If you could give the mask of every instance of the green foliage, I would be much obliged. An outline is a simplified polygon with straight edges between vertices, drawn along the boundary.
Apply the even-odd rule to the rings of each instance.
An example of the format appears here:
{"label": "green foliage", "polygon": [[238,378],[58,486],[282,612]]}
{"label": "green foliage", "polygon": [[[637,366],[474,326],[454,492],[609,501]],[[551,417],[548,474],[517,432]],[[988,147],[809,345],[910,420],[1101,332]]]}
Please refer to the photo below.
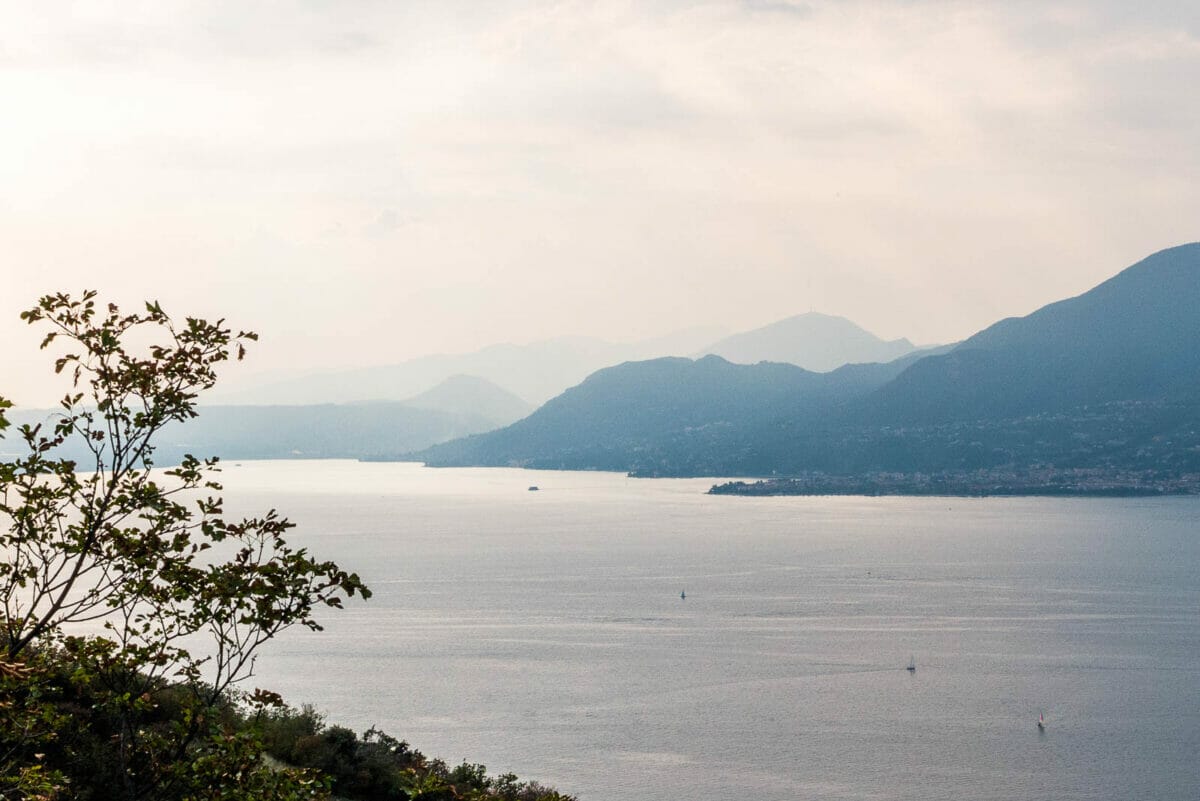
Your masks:
{"label": "green foliage", "polygon": [[[293,712],[276,693],[238,689],[251,676],[257,649],[290,626],[320,629],[315,611],[370,592],[357,576],[290,546],[284,536],[293,525],[273,510],[253,519],[225,519],[215,460],[186,456],[175,469],[154,470],[155,438],[165,426],[194,418],[197,394],[214,384],[219,363],[242,356],[252,334],[190,317],[177,326],[155,302],[146,304],[145,313],[123,315],[114,304],[101,309],[89,291],[79,300],[63,295],[46,296],[22,318],[50,328],[42,346],[68,345],[54,366],[72,382],[53,425],[17,428],[25,454],[0,466],[0,757],[0,798],[45,801],[312,801],[329,798],[330,789],[351,799],[570,801],[569,797],[511,776],[490,779],[482,765],[464,764],[452,769],[373,728],[360,737],[345,727],[329,726],[311,707]],[[67,441],[87,443],[83,461],[58,456]],[[0,397],[0,432],[10,427],[3,412],[12,405]]]}
{"label": "green foliage", "polygon": [[[0,467],[0,645],[3,649],[3,695],[0,699],[0,797],[168,799],[321,798],[324,785],[312,775],[264,768],[256,735],[237,729],[237,686],[251,676],[255,653],[267,641],[295,624],[317,630],[316,609],[341,606],[343,598],[371,594],[359,578],[286,543],[290,522],[273,511],[241,521],[224,519],[215,459],[185,458],[177,469],[154,471],[154,437],[168,424],[193,418],[197,393],[214,385],[218,364],[244,355],[244,344],[257,336],[191,317],[177,326],[156,303],[147,303],[144,313],[124,314],[113,304],[101,309],[91,291],[78,300],[63,294],[45,296],[22,319],[50,328],[41,346],[67,345],[54,367],[71,381],[53,426],[21,426],[16,434],[26,453]],[[86,441],[90,456],[81,462],[54,456],[68,437]],[[82,626],[103,627],[104,636],[67,636]],[[272,699],[261,695],[244,701],[261,706]],[[189,650],[204,641],[200,654]]]}
{"label": "green foliage", "polygon": [[54,683],[45,660],[34,658],[25,663],[0,661],[0,749],[0,798],[52,799],[65,782],[63,773],[45,764],[45,751],[54,745],[63,726],[70,721],[69,715],[48,700],[55,691]]}
{"label": "green foliage", "polygon": [[339,797],[359,801],[390,801],[394,799],[411,799],[423,801],[574,801],[571,797],[534,782],[522,782],[510,773],[495,778],[488,776],[485,766],[466,762],[452,768],[439,759],[429,760],[408,744],[372,727],[360,737],[346,727],[326,725],[322,716],[308,705],[298,710],[280,707],[265,711],[255,719],[268,754],[284,764],[317,769],[330,778],[332,791]]}

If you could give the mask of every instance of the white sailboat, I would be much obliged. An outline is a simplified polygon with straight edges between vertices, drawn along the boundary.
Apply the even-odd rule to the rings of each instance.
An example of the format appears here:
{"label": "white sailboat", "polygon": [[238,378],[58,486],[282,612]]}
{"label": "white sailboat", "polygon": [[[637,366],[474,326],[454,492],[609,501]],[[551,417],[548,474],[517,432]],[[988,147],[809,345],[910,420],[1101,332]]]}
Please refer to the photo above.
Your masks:
{"label": "white sailboat", "polygon": [[1037,723],[1037,727],[1039,731],[1045,731],[1045,726],[1044,717],[1043,713],[1039,713],[1039,718]]}

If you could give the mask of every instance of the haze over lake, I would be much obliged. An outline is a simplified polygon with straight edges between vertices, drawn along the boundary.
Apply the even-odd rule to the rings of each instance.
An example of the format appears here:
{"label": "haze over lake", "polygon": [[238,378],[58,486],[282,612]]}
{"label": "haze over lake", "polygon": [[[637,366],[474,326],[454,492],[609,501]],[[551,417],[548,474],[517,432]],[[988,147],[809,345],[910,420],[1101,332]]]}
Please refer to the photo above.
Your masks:
{"label": "haze over lake", "polygon": [[[292,632],[266,650],[253,683],[317,705],[335,724],[377,726],[450,763],[468,759],[556,785],[586,801],[760,798],[781,799],[1195,799],[1200,793],[1200,537],[1200,499],[1108,500],[892,498],[746,498],[705,496],[710,480],[634,480],[618,474],[423,468],[416,464],[288,461],[225,465],[226,503],[231,516],[277,507],[300,524],[294,540],[364,576],[376,597],[331,616],[323,633]],[[1034,727],[1040,711],[1048,731]]]}

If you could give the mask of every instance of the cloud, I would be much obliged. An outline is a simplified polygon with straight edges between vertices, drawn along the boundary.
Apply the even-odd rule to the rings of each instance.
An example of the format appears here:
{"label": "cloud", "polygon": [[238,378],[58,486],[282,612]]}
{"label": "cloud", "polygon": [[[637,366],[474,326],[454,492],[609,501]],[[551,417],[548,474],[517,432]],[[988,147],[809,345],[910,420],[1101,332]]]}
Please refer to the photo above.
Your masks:
{"label": "cloud", "polygon": [[[1,33],[0,248],[15,269],[0,300],[0,338],[8,340],[19,307],[42,292],[95,284],[97,275],[135,304],[143,287],[186,312],[189,300],[279,337],[263,349],[282,360],[333,363],[350,330],[363,360],[420,355],[432,339],[445,351],[568,333],[646,336],[705,321],[746,328],[811,307],[848,316],[884,336],[950,342],[993,320],[1084,289],[1154,249],[1192,238],[1200,210],[1199,27],[1194,3],[892,0],[563,2],[317,3],[298,0],[223,2],[9,6]],[[274,301],[281,275],[293,276],[286,305]]]}
{"label": "cloud", "polygon": [[395,210],[390,208],[382,210],[371,222],[364,226],[365,235],[372,238],[380,238],[392,233],[409,222]]}

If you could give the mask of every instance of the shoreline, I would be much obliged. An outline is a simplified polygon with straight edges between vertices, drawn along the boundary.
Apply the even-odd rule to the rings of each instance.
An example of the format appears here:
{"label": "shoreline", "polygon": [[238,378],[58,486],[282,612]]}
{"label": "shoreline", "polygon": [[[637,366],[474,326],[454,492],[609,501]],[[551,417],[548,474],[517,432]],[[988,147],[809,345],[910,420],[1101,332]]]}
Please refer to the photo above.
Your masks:
{"label": "shoreline", "polygon": [[797,477],[729,481],[711,486],[707,494],[752,497],[785,496],[840,496],[975,497],[1071,497],[1076,498],[1165,497],[1200,496],[1200,476],[1122,475],[1089,470],[1085,471],[1050,471],[1037,475],[998,474],[992,471],[958,474],[884,473],[861,476],[833,476],[818,474]]}

